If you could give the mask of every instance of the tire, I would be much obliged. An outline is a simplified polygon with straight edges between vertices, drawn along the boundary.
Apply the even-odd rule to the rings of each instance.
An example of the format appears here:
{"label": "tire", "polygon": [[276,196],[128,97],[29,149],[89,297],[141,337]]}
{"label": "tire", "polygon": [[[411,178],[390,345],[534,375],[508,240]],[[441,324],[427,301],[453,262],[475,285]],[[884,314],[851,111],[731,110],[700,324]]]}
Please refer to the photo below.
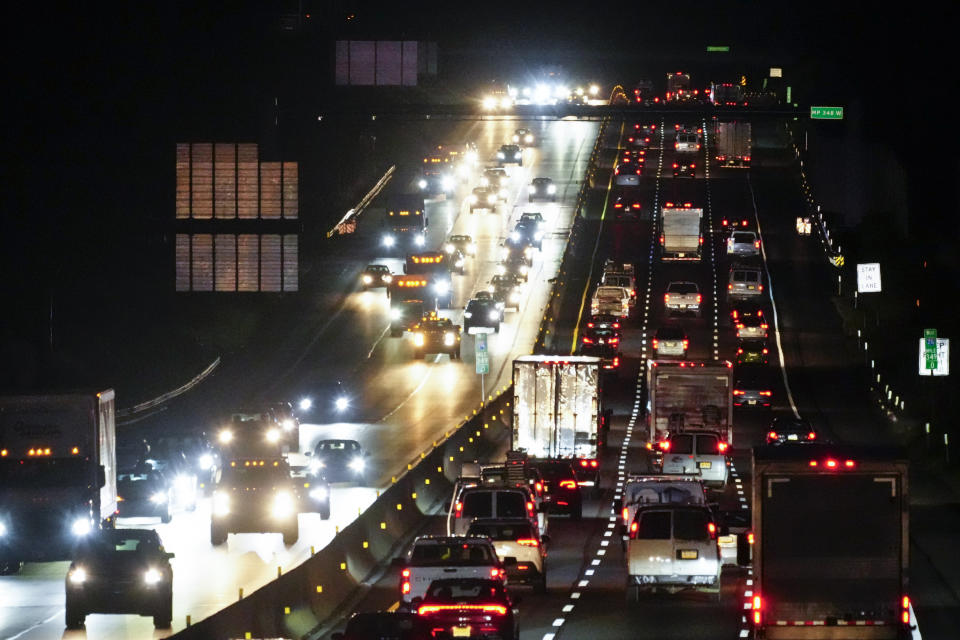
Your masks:
{"label": "tire", "polygon": [[210,537],[212,546],[219,546],[227,542],[228,533],[225,527],[221,526],[217,526],[212,524]]}
{"label": "tire", "polygon": [[294,525],[292,528],[282,532],[283,542],[285,546],[290,546],[296,543],[299,538],[299,529],[298,525]]}
{"label": "tire", "polygon": [[65,616],[65,626],[69,629],[77,629],[83,627],[85,619],[85,614],[77,609],[77,607],[71,606],[69,602],[66,607]]}
{"label": "tire", "polygon": [[166,629],[171,627],[172,619],[172,603],[170,602],[162,606],[153,616],[153,624],[156,629]]}

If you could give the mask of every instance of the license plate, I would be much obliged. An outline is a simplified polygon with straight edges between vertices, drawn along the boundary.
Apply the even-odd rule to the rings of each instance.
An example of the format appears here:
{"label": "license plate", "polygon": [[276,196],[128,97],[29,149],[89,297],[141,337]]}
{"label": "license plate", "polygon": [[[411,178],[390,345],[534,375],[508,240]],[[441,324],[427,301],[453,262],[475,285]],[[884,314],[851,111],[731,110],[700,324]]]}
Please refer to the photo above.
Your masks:
{"label": "license plate", "polygon": [[755,405],[757,401],[753,399],[752,399],[748,401],[748,404],[753,405]]}
{"label": "license plate", "polygon": [[678,306],[680,307],[678,308],[682,309],[686,309],[688,305],[682,304]]}
{"label": "license plate", "polygon": [[748,285],[748,290],[754,290],[754,286],[752,285]]}
{"label": "license plate", "polygon": [[790,434],[787,436],[787,440],[795,441],[798,440],[798,436],[795,434]]}
{"label": "license plate", "polygon": [[704,469],[710,469],[712,465],[713,464],[709,461],[703,461],[699,462],[699,468]]}
{"label": "license plate", "polygon": [[698,550],[680,550],[680,559],[685,560],[694,560],[698,558]]}
{"label": "license plate", "polygon": [[471,626],[460,626],[452,628],[452,637],[464,637],[469,638],[471,635]]}

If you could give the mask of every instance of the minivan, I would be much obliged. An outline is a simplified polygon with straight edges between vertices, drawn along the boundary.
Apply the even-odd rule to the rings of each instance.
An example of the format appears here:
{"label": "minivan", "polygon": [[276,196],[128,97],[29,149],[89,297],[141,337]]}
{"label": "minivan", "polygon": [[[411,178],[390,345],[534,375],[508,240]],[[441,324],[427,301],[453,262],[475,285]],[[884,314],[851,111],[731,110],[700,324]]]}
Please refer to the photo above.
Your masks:
{"label": "minivan", "polygon": [[736,267],[730,270],[727,294],[728,298],[744,298],[757,297],[761,296],[763,292],[762,275],[760,270],[756,268],[746,267]]}

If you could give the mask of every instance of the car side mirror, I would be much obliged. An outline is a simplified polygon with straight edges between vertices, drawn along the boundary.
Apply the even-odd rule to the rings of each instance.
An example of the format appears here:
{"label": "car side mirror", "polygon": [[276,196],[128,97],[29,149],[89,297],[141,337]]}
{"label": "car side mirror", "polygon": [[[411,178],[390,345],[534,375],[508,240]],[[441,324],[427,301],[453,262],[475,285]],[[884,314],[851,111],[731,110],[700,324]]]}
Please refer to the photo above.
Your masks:
{"label": "car side mirror", "polygon": [[391,567],[400,568],[404,567],[406,564],[405,558],[401,557],[394,557],[390,563]]}
{"label": "car side mirror", "polygon": [[504,566],[514,566],[518,563],[516,557],[510,556],[504,558],[502,562]]}
{"label": "car side mirror", "polygon": [[164,557],[168,560],[175,558],[175,554],[171,552],[168,552],[164,554]]}
{"label": "car side mirror", "polygon": [[313,452],[308,450],[304,452],[304,455],[307,457],[311,457],[313,454]]}

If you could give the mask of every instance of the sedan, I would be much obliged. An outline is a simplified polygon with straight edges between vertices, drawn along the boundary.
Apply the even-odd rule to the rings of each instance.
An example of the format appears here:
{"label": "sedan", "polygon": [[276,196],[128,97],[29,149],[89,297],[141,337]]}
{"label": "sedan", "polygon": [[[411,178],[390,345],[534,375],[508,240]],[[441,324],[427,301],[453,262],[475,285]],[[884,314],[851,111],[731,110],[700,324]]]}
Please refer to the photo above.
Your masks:
{"label": "sedan", "polygon": [[492,212],[496,212],[496,207],[499,200],[499,196],[497,191],[490,188],[481,186],[473,189],[471,194],[468,196],[469,210],[471,214],[477,209],[484,209]]}
{"label": "sedan", "polygon": [[820,441],[816,429],[805,419],[792,416],[777,416],[771,423],[766,438],[767,444],[802,443],[811,443]]}
{"label": "sedan", "polygon": [[736,365],[753,364],[768,365],[768,349],[766,341],[761,339],[744,339],[739,341],[736,360]]}
{"label": "sedan", "polygon": [[514,133],[512,139],[514,143],[526,147],[534,146],[536,142],[536,138],[531,130],[524,128],[517,128]]}
{"label": "sedan", "polygon": [[760,253],[760,240],[756,233],[752,231],[736,231],[731,234],[727,241],[727,254],[738,256],[758,256]]}
{"label": "sedan", "polygon": [[419,618],[426,621],[434,637],[452,638],[461,637],[468,638],[495,637],[501,640],[518,640],[519,634],[513,611],[521,599],[517,596],[511,597],[500,579],[460,578],[433,580],[416,608]]}
{"label": "sedan", "polygon": [[392,282],[392,275],[389,269],[386,265],[376,264],[371,264],[366,267],[361,275],[361,286],[364,291],[374,288],[381,287],[386,287]]}
{"label": "sedan", "polygon": [[500,324],[503,319],[503,308],[490,295],[483,298],[475,298],[470,300],[465,308],[463,324],[465,333],[480,333],[499,332]]}
{"label": "sedan", "polygon": [[341,481],[365,484],[367,460],[369,453],[365,452],[357,440],[333,439],[319,440],[315,447],[308,467],[312,475],[324,478],[332,482]]}
{"label": "sedan", "polygon": [[694,178],[696,177],[695,173],[696,165],[690,158],[677,158],[679,159],[672,164],[673,172],[673,177],[685,177]]}
{"label": "sedan", "polygon": [[539,177],[533,179],[528,188],[528,202],[543,201],[556,202],[556,198],[557,188],[551,178],[547,177]]}
{"label": "sedan", "polygon": [[613,209],[616,213],[617,219],[636,219],[641,211],[641,200],[638,194],[634,190],[628,189],[621,189],[612,194]]}
{"label": "sedan", "polygon": [[642,174],[642,165],[630,162],[632,163],[618,163],[614,171],[614,183],[619,186],[638,186],[640,183],[640,177]]}
{"label": "sedan", "polygon": [[735,323],[737,331],[737,337],[741,339],[751,338],[764,339],[768,337],[768,324],[762,317],[758,316],[743,317]]}
{"label": "sedan", "polygon": [[770,408],[772,399],[772,389],[769,380],[761,372],[746,368],[742,368],[737,371],[733,392],[732,390],[734,407],[755,408]]}
{"label": "sedan", "polygon": [[732,321],[735,325],[740,321],[750,317],[764,318],[763,305],[758,302],[744,299],[739,299],[732,303],[730,312]]}
{"label": "sedan", "polygon": [[515,144],[503,144],[499,149],[496,155],[498,165],[503,166],[507,164],[516,164],[522,167],[522,151],[521,147]]}
{"label": "sedan", "polygon": [[655,336],[652,341],[652,347],[654,352],[658,358],[666,357],[675,358],[686,358],[689,342],[687,335],[682,328],[673,326],[664,326],[657,329]]}

